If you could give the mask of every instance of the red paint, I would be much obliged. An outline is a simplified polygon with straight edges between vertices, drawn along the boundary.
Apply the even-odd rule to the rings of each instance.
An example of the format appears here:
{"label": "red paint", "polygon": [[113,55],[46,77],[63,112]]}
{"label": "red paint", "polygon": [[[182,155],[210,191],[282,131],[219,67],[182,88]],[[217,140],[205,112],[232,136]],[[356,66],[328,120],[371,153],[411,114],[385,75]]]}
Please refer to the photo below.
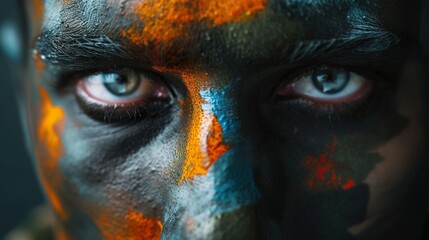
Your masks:
{"label": "red paint", "polygon": [[345,190],[346,190],[350,189],[356,186],[355,181],[352,179],[348,179],[346,183],[341,187]]}
{"label": "red paint", "polygon": [[352,178],[343,176],[338,173],[339,167],[337,163],[333,160],[333,156],[338,143],[335,137],[330,145],[329,145],[327,150],[322,152],[317,156],[311,155],[306,158],[304,162],[305,168],[309,176],[306,181],[307,187],[311,190],[316,190],[337,189],[341,188],[345,190],[352,188],[356,185],[354,180]]}

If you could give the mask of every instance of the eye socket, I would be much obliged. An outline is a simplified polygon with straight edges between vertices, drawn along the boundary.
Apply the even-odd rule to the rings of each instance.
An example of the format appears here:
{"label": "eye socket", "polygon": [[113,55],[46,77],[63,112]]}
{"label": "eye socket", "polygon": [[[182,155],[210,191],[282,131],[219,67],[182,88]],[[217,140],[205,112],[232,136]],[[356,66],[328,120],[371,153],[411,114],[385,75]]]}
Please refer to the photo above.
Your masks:
{"label": "eye socket", "polygon": [[123,69],[121,70],[94,74],[86,76],[78,80],[76,87],[76,92],[79,104],[84,111],[91,117],[97,120],[113,122],[121,120],[142,118],[148,115],[153,115],[164,109],[170,104],[172,97],[170,91],[153,75],[130,69]]}
{"label": "eye socket", "polygon": [[348,71],[342,68],[334,68],[326,66],[321,66],[312,69],[294,80],[294,81],[283,84],[276,90],[276,96],[283,99],[303,99],[316,104],[333,104],[331,105],[353,102],[363,98],[371,92],[372,88],[372,83],[364,77],[356,73]]}
{"label": "eye socket", "polygon": [[120,71],[94,74],[85,77],[80,80],[77,87],[79,95],[83,97],[88,101],[104,105],[125,104],[135,103],[143,100],[147,100],[155,98],[158,99],[170,99],[169,91],[160,83],[154,80],[147,75],[130,69],[125,69]]}

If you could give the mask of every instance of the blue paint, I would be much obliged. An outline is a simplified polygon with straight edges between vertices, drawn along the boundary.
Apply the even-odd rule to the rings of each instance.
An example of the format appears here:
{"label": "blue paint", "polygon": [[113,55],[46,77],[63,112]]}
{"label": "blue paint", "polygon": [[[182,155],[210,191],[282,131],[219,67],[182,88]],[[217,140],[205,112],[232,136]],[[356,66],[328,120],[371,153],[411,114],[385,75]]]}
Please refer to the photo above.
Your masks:
{"label": "blue paint", "polygon": [[202,109],[210,111],[217,116],[219,122],[223,129],[223,137],[224,143],[230,145],[231,149],[218,159],[210,171],[215,176],[215,193],[213,201],[215,201],[215,214],[233,211],[256,203],[260,197],[260,194],[253,179],[252,162],[253,162],[250,149],[250,145],[243,136],[241,132],[241,122],[237,113],[237,100],[232,96],[236,91],[232,84],[228,84],[225,88],[221,89],[212,88],[203,90],[199,94],[206,101]]}

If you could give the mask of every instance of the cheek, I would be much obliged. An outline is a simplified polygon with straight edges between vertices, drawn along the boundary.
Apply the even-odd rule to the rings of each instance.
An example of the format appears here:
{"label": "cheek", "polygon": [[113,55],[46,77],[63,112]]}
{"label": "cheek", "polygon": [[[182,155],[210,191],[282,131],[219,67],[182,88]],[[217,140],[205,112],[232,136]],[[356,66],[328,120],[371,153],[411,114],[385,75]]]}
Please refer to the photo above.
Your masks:
{"label": "cheek", "polygon": [[39,88],[40,104],[40,117],[37,124],[36,147],[35,147],[39,170],[43,187],[56,213],[64,220],[68,215],[64,210],[57,192],[61,187],[62,178],[59,167],[59,161],[64,152],[61,137],[64,127],[66,116],[64,111],[61,107],[55,106],[52,102],[48,93],[44,88]]}
{"label": "cheek", "polygon": [[347,190],[355,186],[356,182],[351,173],[347,173],[348,167],[335,160],[335,152],[337,147],[338,141],[336,137],[334,137],[331,144],[325,148],[327,149],[318,155],[310,155],[305,158],[303,165],[306,176],[304,180],[304,184],[308,189],[312,191],[323,190],[342,189]]}
{"label": "cheek", "polygon": [[[397,102],[397,111],[408,119],[408,124],[400,133],[389,141],[375,149],[378,154],[383,157],[383,162],[378,165],[365,181],[369,184],[374,193],[371,195],[370,202],[369,214],[381,210],[390,208],[392,205],[404,200],[407,194],[411,195],[412,188],[411,185],[418,186],[422,185],[418,177],[426,174],[421,172],[425,168],[424,163],[424,146],[425,142],[424,129],[422,119],[423,108],[422,107],[422,97],[419,89],[422,89],[420,77],[415,75],[418,71],[412,64],[408,64],[405,68],[398,85]],[[424,192],[419,189],[417,191]]]}
{"label": "cheek", "polygon": [[[164,215],[165,197],[170,191],[170,183],[177,184],[177,172],[175,168],[175,160],[178,135],[171,129],[177,129],[178,120],[168,121],[168,118],[161,120],[157,117],[156,122],[147,122],[129,123],[122,127],[99,123],[85,118],[80,121],[77,127],[69,121],[63,135],[64,148],[65,154],[61,162],[61,168],[75,191],[67,196],[67,207],[82,212],[94,222],[104,239],[159,239],[163,226],[161,221]],[[165,125],[167,130],[159,131],[152,129],[155,125]],[[74,111],[68,108],[68,112]]]}
{"label": "cheek", "polygon": [[422,174],[420,170],[422,169],[422,143],[421,139],[422,127],[412,121],[402,133],[384,145],[378,148],[377,151],[383,159],[368,176],[365,181],[370,187],[372,192],[370,199],[370,203],[368,211],[369,215],[376,212],[387,211],[397,204],[403,201],[413,195],[413,191],[415,185],[419,186],[423,183],[416,182]]}

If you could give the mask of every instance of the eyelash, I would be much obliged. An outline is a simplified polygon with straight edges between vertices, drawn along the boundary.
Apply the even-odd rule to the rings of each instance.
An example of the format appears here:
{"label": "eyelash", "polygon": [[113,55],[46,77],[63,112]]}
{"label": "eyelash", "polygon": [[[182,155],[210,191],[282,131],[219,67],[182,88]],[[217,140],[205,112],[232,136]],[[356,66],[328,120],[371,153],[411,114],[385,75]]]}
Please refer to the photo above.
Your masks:
{"label": "eyelash", "polygon": [[[318,120],[339,121],[349,119],[363,118],[369,114],[369,110],[374,94],[378,92],[379,82],[384,82],[382,78],[376,74],[361,74],[362,71],[355,71],[345,68],[346,69],[360,74],[370,81],[374,82],[374,88],[368,96],[363,98],[358,101],[339,104],[330,104],[326,103],[320,104],[302,98],[292,99],[285,101],[279,99],[275,99],[275,103],[279,104],[300,115]],[[65,81],[72,84],[77,101],[80,107],[85,114],[94,119],[105,123],[124,122],[131,122],[155,116],[172,106],[171,102],[167,103],[163,101],[153,101],[141,102],[130,104],[119,104],[112,106],[101,107],[96,104],[87,102],[80,97],[75,89],[78,81],[83,76],[87,76],[92,73],[85,72],[71,75],[67,77],[73,81]],[[318,66],[313,66],[304,71],[299,71],[302,73],[295,75],[294,79],[298,79],[303,76],[308,75]],[[174,91],[171,91],[171,87],[166,84],[164,84],[171,92],[174,96]],[[92,74],[98,73],[103,71],[93,71]],[[55,88],[65,88],[60,85]]]}
{"label": "eyelash", "polygon": [[123,122],[132,122],[156,116],[169,109],[171,106],[171,104],[164,101],[156,101],[142,102],[130,104],[119,104],[115,106],[109,106],[101,107],[95,104],[86,102],[78,96],[76,96],[77,101],[82,111],[93,119],[106,123]]}
{"label": "eyelash", "polygon": [[76,73],[64,74],[61,82],[60,80],[60,85],[56,85],[55,88],[60,91],[71,91],[73,94],[81,110],[89,117],[97,121],[109,124],[126,124],[131,122],[135,122],[160,115],[170,110],[172,106],[172,102],[175,97],[174,91],[160,79],[161,77],[147,70],[134,69],[134,71],[147,73],[154,76],[157,80],[161,84],[170,92],[172,98],[168,100],[159,100],[149,99],[151,100],[124,104],[119,104],[100,106],[100,104],[84,100],[84,98],[77,88],[80,81],[87,76],[99,74],[106,72],[120,71],[118,70],[110,70],[106,71],[88,71]]}
{"label": "eyelash", "polygon": [[[317,103],[304,98],[296,98],[286,99],[275,96],[274,99],[274,104],[281,109],[288,109],[285,111],[290,111],[306,119],[314,119],[318,121],[326,121],[334,123],[346,120],[356,120],[365,118],[372,113],[372,106],[376,103],[375,99],[380,92],[391,88],[392,84],[388,83],[383,75],[375,71],[369,71],[364,68],[352,68],[328,65],[331,68],[343,68],[348,71],[357,73],[362,76],[373,84],[373,88],[367,96],[352,102],[346,102],[339,104],[321,103]],[[321,65],[317,65],[296,71],[295,72],[290,79],[299,79],[312,73],[317,68]],[[289,81],[291,84],[293,81]]]}
{"label": "eyelash", "polygon": [[340,105],[334,105],[322,106],[317,104],[311,103],[309,101],[301,99],[292,100],[285,103],[280,103],[282,106],[282,108],[286,108],[290,111],[300,115],[301,116],[306,119],[314,119],[318,121],[338,122],[346,120],[353,120],[362,119],[371,114],[370,107],[373,102],[373,98],[374,97],[370,96],[359,102],[348,103],[344,103]]}

